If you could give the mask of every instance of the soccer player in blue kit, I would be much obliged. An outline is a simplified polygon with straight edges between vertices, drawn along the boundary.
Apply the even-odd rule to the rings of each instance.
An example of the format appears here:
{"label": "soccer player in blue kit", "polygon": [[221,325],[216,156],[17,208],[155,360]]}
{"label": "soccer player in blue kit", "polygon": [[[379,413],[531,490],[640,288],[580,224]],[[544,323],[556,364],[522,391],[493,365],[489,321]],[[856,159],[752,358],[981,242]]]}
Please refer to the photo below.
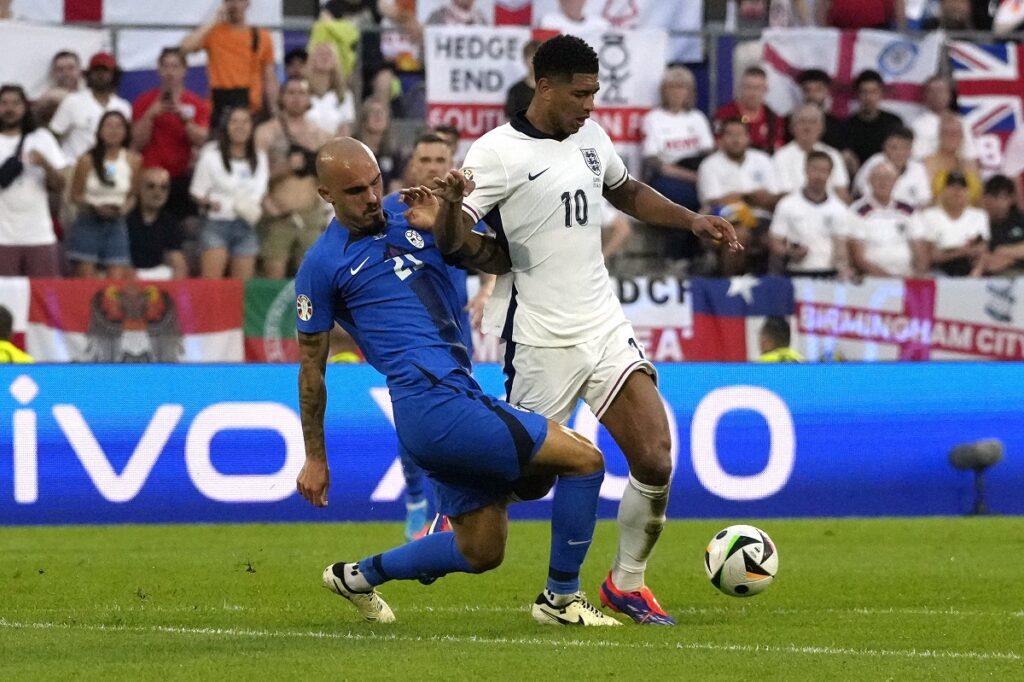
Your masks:
{"label": "soccer player in blue kit", "polygon": [[[295,280],[300,351],[299,402],[307,457],[296,482],[299,493],[316,507],[326,506],[330,480],[323,424],[327,398],[325,371],[331,329],[336,321],[358,342],[368,362],[387,377],[399,440],[433,481],[439,512],[449,516],[454,532],[439,532],[358,561],[332,563],[323,572],[324,586],[350,601],[366,621],[391,623],[395,615],[375,588],[396,579],[429,581],[453,572],[480,573],[497,567],[503,560],[508,526],[507,505],[511,495],[548,487],[536,484],[558,476],[561,502],[552,509],[552,554],[546,586],[532,606],[532,615],[540,623],[604,626],[621,624],[592,606],[579,590],[579,572],[592,539],[604,463],[600,451],[586,439],[541,416],[518,410],[485,394],[471,376],[470,360],[461,339],[458,303],[442,257],[427,229],[436,222],[460,215],[466,180],[451,170],[434,196],[426,187],[404,192],[408,223],[386,219],[382,206],[382,184],[379,166],[367,147],[353,138],[336,138],[321,148],[316,161],[320,195],[334,207],[336,217],[306,255]],[[457,255],[468,265],[496,274],[509,270],[508,256],[493,239],[473,232]]]}
{"label": "soccer player in blue kit", "polygon": [[[399,455],[406,487],[405,494],[406,513],[405,536],[407,542],[428,531],[428,512],[431,506],[431,491],[424,472],[415,462],[403,446],[399,444]],[[406,172],[407,182],[412,186],[428,185],[435,178],[444,176],[452,167],[452,149],[444,138],[434,133],[424,133],[415,142]],[[463,343],[471,359],[473,355],[473,343],[470,310],[479,316],[493,286],[495,275],[480,273],[480,286],[477,294],[470,301],[467,289],[467,270],[460,265],[448,263],[447,270],[458,300],[459,320]],[[403,203],[399,193],[395,192],[383,198],[383,208],[387,220],[401,223],[406,220],[404,214],[409,207]],[[443,528],[446,521],[440,521]]]}

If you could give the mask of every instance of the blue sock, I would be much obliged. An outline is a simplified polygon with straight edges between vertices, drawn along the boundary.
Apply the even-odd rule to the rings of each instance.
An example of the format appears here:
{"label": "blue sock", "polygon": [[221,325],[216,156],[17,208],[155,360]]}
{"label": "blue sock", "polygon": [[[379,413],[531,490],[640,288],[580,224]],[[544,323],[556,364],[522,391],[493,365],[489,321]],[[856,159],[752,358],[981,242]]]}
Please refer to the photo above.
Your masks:
{"label": "blue sock", "polygon": [[425,475],[423,470],[414,462],[404,446],[400,444],[398,450],[400,461],[403,471],[406,486],[405,499],[406,504],[414,504],[425,500],[427,492],[425,484]]}
{"label": "blue sock", "polygon": [[382,553],[368,557],[358,562],[360,572],[371,586],[376,586],[391,580],[408,580],[426,578],[437,578],[452,572],[475,573],[458,549],[454,532],[445,532],[432,534]]}
{"label": "blue sock", "polygon": [[579,572],[592,540],[595,527],[599,494],[604,475],[603,470],[584,476],[560,477],[557,482],[553,499],[551,551],[547,589],[556,594],[573,594],[580,590]]}

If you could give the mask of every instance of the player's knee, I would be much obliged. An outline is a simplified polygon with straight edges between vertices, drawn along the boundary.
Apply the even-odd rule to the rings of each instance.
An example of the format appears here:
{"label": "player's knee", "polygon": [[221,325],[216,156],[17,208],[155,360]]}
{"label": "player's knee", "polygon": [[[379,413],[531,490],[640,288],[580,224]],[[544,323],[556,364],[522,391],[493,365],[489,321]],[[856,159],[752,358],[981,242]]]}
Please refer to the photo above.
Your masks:
{"label": "player's knee", "polygon": [[504,544],[493,542],[478,542],[462,548],[462,553],[466,561],[476,573],[480,573],[492,570],[498,567],[503,563],[504,555]]}
{"label": "player's knee", "polygon": [[672,473],[671,450],[671,444],[668,437],[651,439],[632,449],[629,459],[630,473],[640,482],[650,485],[664,485],[669,483]]}
{"label": "player's knee", "polygon": [[604,461],[602,453],[594,444],[587,440],[581,438],[578,446],[579,452],[576,458],[577,467],[575,473],[581,475],[585,475],[604,470]]}

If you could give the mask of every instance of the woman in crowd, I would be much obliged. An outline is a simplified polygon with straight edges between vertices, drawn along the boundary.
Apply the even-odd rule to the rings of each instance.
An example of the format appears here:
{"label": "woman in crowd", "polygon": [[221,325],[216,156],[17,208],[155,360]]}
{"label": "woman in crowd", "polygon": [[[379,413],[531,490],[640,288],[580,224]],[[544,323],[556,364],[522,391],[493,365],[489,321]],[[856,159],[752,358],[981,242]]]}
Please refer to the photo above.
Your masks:
{"label": "woman in crowd", "polygon": [[67,257],[72,262],[74,275],[81,277],[94,277],[98,266],[102,266],[109,278],[123,278],[130,272],[130,257],[128,236],[125,215],[133,209],[137,197],[142,157],[131,149],[131,124],[120,111],[108,111],[100,118],[95,146],[79,158],[73,174],[70,197],[79,210],[69,237]]}
{"label": "woman in crowd", "polygon": [[[684,66],[672,66],[665,71],[661,84],[661,105],[646,114],[642,124],[644,167],[645,177],[651,186],[675,202],[695,211],[701,207],[696,188],[698,165],[707,153],[713,151],[715,144],[709,121],[703,112],[695,108],[696,88],[693,73]],[[701,250],[699,240],[688,233],[673,234],[668,247],[669,255],[675,258],[692,258]]]}
{"label": "woman in crowd", "polygon": [[337,55],[334,46],[328,43],[318,43],[311,49],[307,71],[307,79],[310,85],[311,107],[306,117],[320,128],[338,136],[351,136],[356,116],[353,93],[339,72]]}
{"label": "woman in crowd", "polygon": [[200,273],[203,278],[222,278],[227,270],[230,277],[246,280],[253,276],[259,246],[255,226],[259,220],[261,201],[267,189],[269,174],[266,154],[256,149],[253,134],[253,117],[245,108],[234,108],[227,112],[216,140],[206,145],[201,151],[191,183],[190,192],[195,202],[203,209],[205,217],[200,236],[201,253]]}

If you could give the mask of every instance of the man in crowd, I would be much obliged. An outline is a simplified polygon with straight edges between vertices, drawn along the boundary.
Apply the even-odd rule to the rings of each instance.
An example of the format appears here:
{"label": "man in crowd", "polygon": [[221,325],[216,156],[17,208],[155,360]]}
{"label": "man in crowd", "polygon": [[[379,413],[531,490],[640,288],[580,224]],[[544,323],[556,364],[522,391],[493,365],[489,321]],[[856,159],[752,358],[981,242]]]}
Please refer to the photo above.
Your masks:
{"label": "man in crowd", "polygon": [[288,275],[290,267],[298,265],[307,249],[316,241],[322,231],[326,212],[317,190],[315,161],[317,150],[332,137],[331,133],[321,129],[306,117],[310,104],[309,84],[304,78],[294,78],[284,82],[280,97],[281,115],[260,125],[256,130],[255,141],[257,148],[267,153],[270,167],[270,182],[268,192],[263,202],[264,216],[261,225],[260,253],[262,258],[264,276],[281,280]]}
{"label": "man in crowd", "polygon": [[273,45],[268,31],[247,24],[246,16],[251,0],[224,0],[211,20],[197,28],[183,39],[180,49],[186,54],[205,49],[207,56],[207,67],[213,108],[211,122],[214,127],[219,127],[222,112],[229,107],[247,106],[254,115],[276,114],[279,88],[275,67]]}
{"label": "man in crowd", "polygon": [[875,167],[882,163],[888,163],[899,173],[893,193],[895,199],[919,209],[929,205],[932,200],[932,188],[926,169],[922,163],[912,158],[914,134],[907,128],[901,126],[892,130],[884,141],[882,151],[868,158],[862,166],[854,179],[855,195],[862,196],[867,194],[870,177]]}
{"label": "man in crowd", "polygon": [[986,182],[982,202],[984,208],[990,218],[990,251],[983,260],[983,270],[985,274],[1008,276],[1017,276],[1024,273],[1024,215],[1016,203],[1014,182],[1004,175],[995,175]]}
{"label": "man in crowd", "polygon": [[60,103],[67,95],[80,90],[82,86],[81,79],[82,74],[80,58],[76,53],[68,50],[61,50],[55,54],[51,61],[51,68],[50,75],[51,87],[39,98],[35,102],[33,110],[37,123],[48,126],[52,117]]}
{"label": "man in crowd", "polygon": [[142,152],[143,166],[163,168],[169,174],[171,186],[166,208],[180,219],[196,213],[188,192],[191,177],[191,167],[194,151],[207,140],[211,109],[205,100],[183,86],[187,67],[185,56],[179,48],[170,47],[162,50],[158,59],[159,86],[140,95],[133,105],[133,145]]}
{"label": "man in crowd", "polygon": [[0,85],[0,276],[58,277],[60,273],[56,238],[46,190],[59,193],[63,188],[66,158],[48,129],[36,127],[29,108],[28,101],[22,86]]}
{"label": "man in crowd", "polygon": [[893,190],[899,174],[892,164],[887,161],[875,166],[869,177],[869,193],[851,205],[848,232],[851,260],[854,267],[863,275],[885,277],[909,277],[924,273],[925,266],[922,248],[914,233],[916,211],[913,207],[894,198]]}
{"label": "man in crowd", "polygon": [[767,74],[761,67],[753,66],[746,69],[741,77],[737,98],[720,108],[715,114],[716,134],[720,136],[727,121],[738,119],[748,126],[749,146],[770,154],[783,145],[785,130],[785,120],[764,103],[767,92]]}
{"label": "man in crowd", "polygon": [[[804,103],[817,105],[822,111],[824,115],[824,131],[821,138],[823,143],[836,149],[841,149],[844,145],[844,126],[842,120],[831,113],[832,95],[832,81],[830,76],[824,71],[820,69],[808,69],[801,72],[797,77],[797,82],[800,88]],[[787,123],[787,135],[792,127]]]}
{"label": "man in crowd", "polygon": [[859,107],[845,122],[845,142],[842,149],[852,173],[871,156],[881,151],[884,142],[892,131],[903,126],[902,120],[896,115],[881,109],[881,103],[884,98],[884,81],[878,72],[870,69],[861,72],[855,80],[854,87]]}
{"label": "man in crowd", "polygon": [[767,264],[762,262],[765,254],[764,233],[765,221],[781,196],[776,187],[775,173],[770,157],[763,151],[751,148],[747,125],[739,119],[729,119],[721,123],[718,150],[703,160],[698,169],[697,187],[702,206],[725,216],[735,225],[744,249],[739,252],[724,248],[721,252],[723,274],[728,276],[737,275],[747,271],[748,266],[754,267]]}
{"label": "man in crowd", "polygon": [[803,188],[808,155],[813,151],[819,151],[828,155],[832,161],[832,173],[829,184],[831,192],[844,202],[849,203],[849,177],[841,154],[835,149],[822,142],[821,137],[824,131],[824,114],[818,105],[808,103],[800,106],[794,111],[789,120],[794,139],[785,145],[775,153],[772,160],[776,173],[776,182],[780,191],[791,192]]}
{"label": "man in crowd", "polygon": [[139,199],[136,206],[126,217],[132,266],[140,279],[180,279],[188,276],[188,269],[182,249],[183,236],[177,216],[165,208],[171,187],[171,177],[166,169],[151,166],[143,171],[139,189]]}
{"label": "man in crowd", "polygon": [[836,162],[830,154],[815,150],[807,155],[804,186],[781,199],[776,207],[769,230],[770,246],[773,254],[784,266],[786,274],[791,276],[848,277],[849,271],[847,262],[845,234],[848,208],[830,192],[830,179]]}

